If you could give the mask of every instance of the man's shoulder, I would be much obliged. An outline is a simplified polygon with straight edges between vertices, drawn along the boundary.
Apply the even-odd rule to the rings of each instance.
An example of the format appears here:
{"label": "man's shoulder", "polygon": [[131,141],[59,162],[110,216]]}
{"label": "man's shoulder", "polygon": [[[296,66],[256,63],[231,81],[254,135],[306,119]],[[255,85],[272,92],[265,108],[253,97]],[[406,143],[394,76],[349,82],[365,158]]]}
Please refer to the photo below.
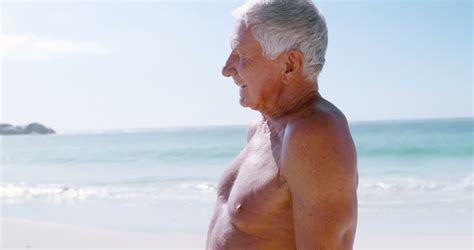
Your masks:
{"label": "man's shoulder", "polygon": [[[350,136],[347,120],[342,112],[333,105],[329,103],[317,103],[311,111],[304,116],[293,119],[288,123],[285,133],[286,139],[291,140],[288,142],[303,140],[301,141],[323,142],[326,140],[332,141],[335,139],[343,139],[348,136]],[[315,141],[311,139],[317,139]]]}
{"label": "man's shoulder", "polygon": [[328,171],[333,167],[356,170],[356,153],[354,144],[349,129],[347,121],[343,113],[333,105],[331,104],[316,105],[313,111],[304,117],[292,120],[288,125],[284,134],[282,157],[287,160],[284,169],[289,170],[296,168],[303,170],[311,171],[311,169],[317,168],[320,170],[327,169]]}

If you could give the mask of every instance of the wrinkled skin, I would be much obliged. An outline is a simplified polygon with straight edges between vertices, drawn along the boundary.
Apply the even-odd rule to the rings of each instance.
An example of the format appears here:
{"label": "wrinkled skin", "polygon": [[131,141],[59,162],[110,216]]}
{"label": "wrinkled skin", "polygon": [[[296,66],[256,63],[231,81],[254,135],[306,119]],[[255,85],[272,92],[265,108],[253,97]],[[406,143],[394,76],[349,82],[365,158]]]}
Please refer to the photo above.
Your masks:
{"label": "wrinkled skin", "polygon": [[209,228],[206,249],[352,249],[357,219],[357,198],[356,191],[358,183],[355,148],[344,115],[334,105],[322,98],[317,89],[317,83],[306,80],[302,71],[303,55],[297,51],[284,52],[274,60],[268,60],[263,55],[261,47],[251,33],[250,28],[238,23],[232,45],[232,52],[223,69],[223,75],[232,78],[240,88],[240,105],[259,111],[263,117],[248,128],[247,144],[226,170],[220,180],[217,189],[217,201]]}

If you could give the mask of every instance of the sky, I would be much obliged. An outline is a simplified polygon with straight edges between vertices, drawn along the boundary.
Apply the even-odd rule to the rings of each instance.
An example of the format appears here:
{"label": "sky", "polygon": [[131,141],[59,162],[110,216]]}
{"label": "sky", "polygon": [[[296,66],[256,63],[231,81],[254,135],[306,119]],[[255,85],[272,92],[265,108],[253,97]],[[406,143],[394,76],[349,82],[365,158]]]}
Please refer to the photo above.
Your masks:
{"label": "sky", "polygon": [[[229,40],[235,21],[230,13],[244,1],[144,1],[137,3],[131,1],[17,2],[1,2],[1,55],[0,122],[23,125],[33,122],[40,122],[58,131],[175,127],[247,124],[261,116],[255,111],[242,108],[239,104],[239,90],[232,80],[221,75],[221,70],[230,50]],[[467,1],[316,1],[317,5],[326,18],[329,32],[329,44],[326,56],[326,64],[319,78],[320,94],[339,107],[350,121],[473,117],[473,37],[473,2]]]}

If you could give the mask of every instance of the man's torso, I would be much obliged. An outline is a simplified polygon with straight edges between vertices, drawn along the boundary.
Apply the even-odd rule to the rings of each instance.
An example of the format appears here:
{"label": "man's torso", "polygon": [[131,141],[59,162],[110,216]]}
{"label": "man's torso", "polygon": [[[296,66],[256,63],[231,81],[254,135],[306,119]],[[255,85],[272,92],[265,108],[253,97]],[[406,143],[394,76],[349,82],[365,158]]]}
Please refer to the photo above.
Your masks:
{"label": "man's torso", "polygon": [[281,128],[279,133],[270,133],[267,124],[263,121],[249,129],[250,135],[246,146],[226,170],[219,182],[217,190],[218,197],[213,217],[210,223],[207,242],[207,249],[296,249],[291,196],[289,187],[283,175],[280,160],[282,156],[282,148],[285,131],[291,130],[292,123],[305,122],[309,120],[310,123],[318,119],[324,119],[329,116],[338,120],[334,126],[347,130],[347,123],[342,113],[335,107],[325,100],[321,100],[312,107],[301,113],[292,117],[292,119]]}
{"label": "man's torso", "polygon": [[236,249],[240,248],[247,249],[289,249],[294,248],[291,203],[291,198],[287,183],[281,175],[278,162],[281,151],[281,136],[271,138],[265,123],[261,123],[254,127],[255,131],[242,151],[231,164],[222,177],[218,185],[218,199],[213,220],[211,223],[208,244],[208,249],[216,249],[229,248]]}

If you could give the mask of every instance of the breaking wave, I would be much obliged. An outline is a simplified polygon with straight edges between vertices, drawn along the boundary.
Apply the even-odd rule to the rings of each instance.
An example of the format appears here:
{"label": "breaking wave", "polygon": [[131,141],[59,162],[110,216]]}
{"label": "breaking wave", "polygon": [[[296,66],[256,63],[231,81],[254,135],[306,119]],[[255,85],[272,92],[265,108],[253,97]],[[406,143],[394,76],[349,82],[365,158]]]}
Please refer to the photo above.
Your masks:
{"label": "breaking wave", "polygon": [[15,183],[0,184],[0,198],[2,202],[11,203],[23,202],[33,200],[71,201],[82,201],[92,199],[130,200],[138,200],[157,201],[169,199],[176,200],[198,200],[214,198],[216,187],[212,184],[204,182],[192,182],[188,183],[181,183],[169,186],[151,185],[139,185],[131,186],[107,185],[85,186],[72,186],[60,184],[37,184]]}

